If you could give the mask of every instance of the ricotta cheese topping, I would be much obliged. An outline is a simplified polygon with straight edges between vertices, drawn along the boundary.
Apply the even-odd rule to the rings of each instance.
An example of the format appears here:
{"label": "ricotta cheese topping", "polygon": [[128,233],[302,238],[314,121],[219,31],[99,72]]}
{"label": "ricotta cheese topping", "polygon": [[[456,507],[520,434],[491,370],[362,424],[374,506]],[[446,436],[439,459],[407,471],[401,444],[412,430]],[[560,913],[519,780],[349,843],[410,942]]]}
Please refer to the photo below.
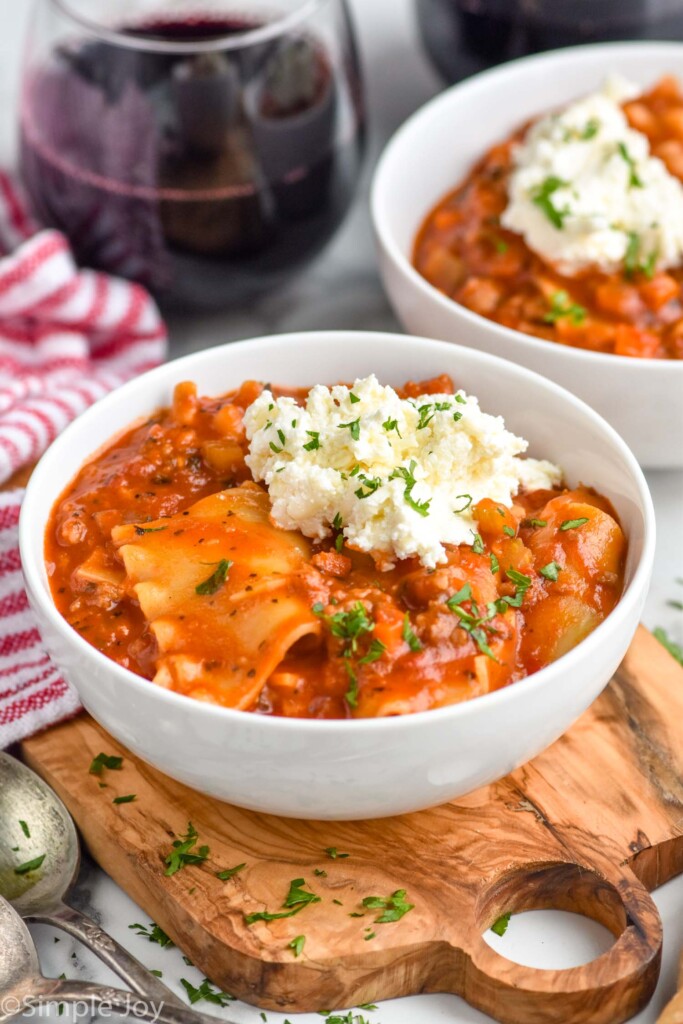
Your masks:
{"label": "ricotta cheese topping", "polygon": [[683,259],[683,186],[658,158],[651,156],[647,136],[631,128],[619,103],[639,95],[639,88],[620,78],[610,78],[601,90],[535,122],[514,154],[514,167],[508,186],[509,203],[501,218],[501,225],[523,236],[529,247],[568,276],[590,265],[606,272],[641,269],[650,274],[656,269],[679,265]]}
{"label": "ricotta cheese topping", "polygon": [[482,412],[476,398],[460,391],[455,394],[428,394],[406,400],[372,375],[356,381],[352,388],[314,386],[302,407],[289,397],[275,399],[268,389],[246,410],[244,421],[250,449],[246,461],[255,480],[265,482],[271,499],[273,522],[285,529],[297,529],[309,537],[321,539],[339,530],[352,548],[377,555],[382,568],[390,568],[396,560],[417,555],[427,568],[446,560],[445,544],[474,544],[477,534],[471,507],[486,496],[508,507],[520,488],[551,487],[561,481],[561,470],[549,462],[520,458],[529,443],[506,430],[503,418]]}

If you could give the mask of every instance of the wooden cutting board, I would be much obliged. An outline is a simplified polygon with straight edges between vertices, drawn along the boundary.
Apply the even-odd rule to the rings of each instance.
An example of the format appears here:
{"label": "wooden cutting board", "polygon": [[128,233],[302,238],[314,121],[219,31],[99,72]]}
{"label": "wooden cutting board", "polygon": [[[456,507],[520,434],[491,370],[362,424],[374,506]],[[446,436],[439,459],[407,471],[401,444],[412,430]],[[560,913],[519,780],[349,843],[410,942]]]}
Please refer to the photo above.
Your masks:
{"label": "wooden cutting board", "polygon": [[[660,966],[662,927],[649,892],[683,869],[683,668],[642,627],[609,688],[562,739],[539,757],[500,782],[448,805],[404,817],[356,823],[300,822],[244,811],[202,796],[174,782],[132,757],[85,715],[28,741],[22,746],[26,761],[56,789],[71,811],[94,858],[171,937],[201,970],[227,991],[260,1007],[292,1013],[355,1005],[420,992],[452,992],[506,1024],[617,1024],[635,1014],[653,994]],[[540,908],[573,910],[605,924],[617,938],[611,950],[585,966],[560,971],[532,969],[514,964],[494,952],[480,936],[501,914]],[[163,864],[174,837],[186,832],[190,820],[210,852],[207,861],[165,877]],[[292,918],[246,925],[244,913],[280,910],[292,880],[299,878],[322,899]],[[378,913],[363,909],[363,897],[388,895],[403,888],[414,909],[394,923],[374,923]],[[106,789],[87,770],[99,751],[125,755],[123,769],[105,774]],[[215,872],[245,862],[247,866],[230,881],[219,881]],[[299,959],[288,944],[300,934],[307,938]],[[113,796],[135,793],[136,802],[114,805]],[[331,859],[326,847],[349,855]]]}

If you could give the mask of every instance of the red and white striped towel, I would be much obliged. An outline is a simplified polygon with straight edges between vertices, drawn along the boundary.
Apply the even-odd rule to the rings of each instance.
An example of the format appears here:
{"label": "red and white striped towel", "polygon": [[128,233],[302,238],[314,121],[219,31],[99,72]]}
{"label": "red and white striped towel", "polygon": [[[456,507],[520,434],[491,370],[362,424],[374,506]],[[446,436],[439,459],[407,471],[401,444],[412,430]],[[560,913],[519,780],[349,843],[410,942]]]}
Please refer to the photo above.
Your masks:
{"label": "red and white striped towel", "polygon": [[[38,230],[15,183],[0,171],[0,484],[9,479],[16,470],[35,461],[60,431],[82,411],[113,388],[162,361],[166,350],[166,328],[152,299],[141,286],[92,271],[76,268],[66,237],[55,230]],[[75,691],[62,679],[45,652],[23,588],[17,540],[17,525],[23,491],[15,490],[0,494],[0,749],[75,712],[79,706]]]}

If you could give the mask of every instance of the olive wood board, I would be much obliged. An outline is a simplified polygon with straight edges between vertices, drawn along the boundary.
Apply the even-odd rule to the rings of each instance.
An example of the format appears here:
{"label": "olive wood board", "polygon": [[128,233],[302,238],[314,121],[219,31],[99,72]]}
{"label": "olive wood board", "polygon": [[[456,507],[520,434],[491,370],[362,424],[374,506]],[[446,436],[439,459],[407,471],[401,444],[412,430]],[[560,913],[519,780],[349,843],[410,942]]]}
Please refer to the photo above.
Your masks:
{"label": "olive wood board", "polygon": [[[296,821],[246,811],[203,796],[175,782],[133,757],[85,714],[23,743],[24,759],[55,788],[72,813],[94,858],[205,974],[225,990],[262,1008],[284,1012],[319,1011],[423,992],[452,992],[505,1024],[542,1024],[546,1022],[619,1024],[642,1008],[654,992],[660,965],[663,926],[649,892],[683,870],[683,669],[642,626],[609,687],[573,727],[543,754],[499,782],[449,804],[403,817],[347,823]],[[612,949],[586,965],[564,970],[540,970],[513,964],[488,946],[481,934],[504,913],[542,908],[576,911],[603,923],[616,936]],[[166,877],[164,862],[174,838],[186,832],[190,820],[210,852],[207,860]],[[244,913],[280,910],[293,878],[322,898],[293,917],[247,925]],[[396,922],[375,924],[378,913],[362,908],[363,897],[388,895],[402,888],[415,908]],[[90,760],[102,751],[125,757],[122,770],[105,772],[106,789],[89,772]],[[246,867],[227,882],[217,879],[216,872],[245,862]],[[305,934],[304,950],[297,958],[288,943]],[[115,805],[114,796],[136,794],[135,802]],[[325,851],[331,847],[348,856],[332,859]]]}

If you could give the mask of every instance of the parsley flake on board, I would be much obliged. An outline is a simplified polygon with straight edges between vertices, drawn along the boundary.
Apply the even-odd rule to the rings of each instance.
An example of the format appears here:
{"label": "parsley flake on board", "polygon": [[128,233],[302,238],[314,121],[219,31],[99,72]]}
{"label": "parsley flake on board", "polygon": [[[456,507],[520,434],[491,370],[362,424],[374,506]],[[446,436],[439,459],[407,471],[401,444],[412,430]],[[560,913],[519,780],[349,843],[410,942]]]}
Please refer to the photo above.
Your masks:
{"label": "parsley flake on board", "polygon": [[504,935],[507,930],[511,916],[510,911],[500,916],[491,926],[490,930],[500,937]]}
{"label": "parsley flake on board", "polygon": [[245,914],[245,923],[249,926],[258,921],[269,921],[292,917],[296,915],[307,906],[321,902],[321,898],[303,888],[306,884],[303,878],[292,880],[288,894],[283,904],[284,910],[276,913],[271,913],[266,911],[249,914]]}
{"label": "parsley flake on board", "polygon": [[25,820],[19,820],[19,824],[23,833],[26,838],[30,839],[31,835],[29,827]]}
{"label": "parsley flake on board", "polygon": [[222,881],[226,881],[231,879],[237,875],[240,872],[246,868],[246,861],[232,868],[222,870],[215,873],[217,878]]}
{"label": "parsley flake on board", "polygon": [[336,847],[329,847],[324,850],[325,854],[331,859],[344,859],[348,858],[351,854],[339,852]]}
{"label": "parsley flake on board", "polygon": [[200,596],[214,595],[226,581],[229,571],[233,564],[231,560],[223,559],[217,563],[215,571],[205,580],[195,587],[195,593]]}
{"label": "parsley flake on board", "polygon": [[375,919],[376,924],[392,923],[399,920],[415,907],[406,900],[406,889],[395,890],[389,897],[370,896],[363,899],[362,904],[366,909],[382,911]]}
{"label": "parsley flake on board", "polygon": [[116,805],[128,804],[136,801],[136,794],[127,794],[129,795],[118,796],[113,799],[112,803]]}
{"label": "parsley flake on board", "polygon": [[662,627],[658,627],[653,630],[653,635],[678,662],[683,666],[683,648],[671,639]]}
{"label": "parsley flake on board", "polygon": [[105,768],[109,770],[121,770],[123,761],[123,757],[108,755],[102,752],[92,760],[89,770],[89,774],[101,776]]}
{"label": "parsley flake on board", "polygon": [[173,842],[171,851],[164,860],[166,867],[165,875],[170,877],[186,866],[204,862],[207,858],[210,851],[209,846],[204,845],[195,850],[198,839],[198,834],[192,823],[188,821],[187,833]]}
{"label": "parsley flake on board", "polygon": [[297,959],[303,951],[306,940],[306,935],[298,935],[288,944],[288,948],[292,950]]}
{"label": "parsley flake on board", "polygon": [[225,1007],[231,1002],[235,1000],[235,997],[227,993],[215,990],[212,984],[208,979],[204,979],[199,987],[195,987],[185,979],[181,978],[180,981],[186,992],[191,1006],[201,1001],[205,1001],[220,1007]]}
{"label": "parsley flake on board", "polygon": [[412,498],[412,492],[417,482],[414,475],[417,464],[416,460],[411,460],[408,467],[403,466],[395,469],[392,473],[389,479],[402,479],[405,481],[404,500],[410,507],[420,515],[424,517],[428,516],[431,503],[431,499],[421,503]]}
{"label": "parsley flake on board", "polygon": [[18,876],[23,876],[39,869],[42,865],[46,857],[46,854],[42,854],[33,859],[18,866],[14,870],[14,874]]}
{"label": "parsley flake on board", "polygon": [[532,201],[540,209],[555,228],[559,230],[563,228],[566,217],[570,214],[570,210],[566,207],[559,209],[554,205],[552,198],[554,193],[561,188],[566,187],[568,183],[556,176],[547,176],[534,190],[531,195]]}
{"label": "parsley flake on board", "polygon": [[150,922],[146,928],[143,924],[136,923],[129,925],[129,929],[137,932],[139,936],[145,938],[151,943],[157,944],[163,948],[174,948],[175,945],[168,935],[154,922]]}
{"label": "parsley flake on board", "polygon": [[563,318],[568,318],[573,324],[578,326],[584,322],[587,315],[587,311],[583,306],[571,302],[568,294],[564,289],[553,293],[551,297],[551,306],[549,310],[543,317],[544,322],[553,324]]}
{"label": "parsley flake on board", "polygon": [[563,521],[560,526],[560,531],[565,532],[571,529],[579,528],[589,522],[588,518],[583,517],[583,518],[572,519]]}

